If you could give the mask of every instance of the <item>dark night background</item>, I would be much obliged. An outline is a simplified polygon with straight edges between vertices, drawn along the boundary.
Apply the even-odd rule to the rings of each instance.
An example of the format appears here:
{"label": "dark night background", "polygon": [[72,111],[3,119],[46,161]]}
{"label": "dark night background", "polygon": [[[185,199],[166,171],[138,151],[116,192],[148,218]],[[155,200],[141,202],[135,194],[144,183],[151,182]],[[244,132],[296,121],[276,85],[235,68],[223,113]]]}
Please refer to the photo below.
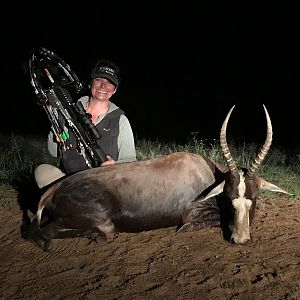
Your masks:
{"label": "dark night background", "polygon": [[218,139],[221,125],[231,105],[236,104],[228,128],[228,137],[241,141],[262,143],[265,137],[266,125],[262,104],[266,105],[272,120],[274,135],[273,144],[294,148],[299,146],[299,109],[300,35],[298,9],[287,3],[255,4],[232,2],[211,2],[207,4],[185,2],[165,4],[146,2],[140,5],[123,2],[104,2],[90,0],[59,3],[26,1],[22,6],[11,2],[3,12],[10,21],[2,21],[2,92],[0,133],[37,134],[46,136],[50,124],[42,108],[35,103],[33,90],[28,79],[23,73],[22,66],[28,62],[31,50],[42,46],[54,52],[68,63],[82,81],[88,81],[91,69],[100,57],[113,58],[121,68],[122,82],[118,91],[111,99],[126,112],[137,138],[158,138],[182,143],[191,136],[190,132],[198,132],[198,139]]}

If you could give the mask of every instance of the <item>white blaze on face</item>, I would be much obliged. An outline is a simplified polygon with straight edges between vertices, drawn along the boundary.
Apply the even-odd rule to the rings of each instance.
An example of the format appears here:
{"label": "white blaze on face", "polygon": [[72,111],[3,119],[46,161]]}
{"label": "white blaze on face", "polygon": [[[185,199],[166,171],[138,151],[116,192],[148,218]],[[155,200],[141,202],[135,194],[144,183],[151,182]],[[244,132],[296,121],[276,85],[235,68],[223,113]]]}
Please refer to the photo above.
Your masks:
{"label": "white blaze on face", "polygon": [[238,186],[238,197],[232,200],[232,204],[235,210],[234,222],[234,226],[232,236],[233,241],[237,244],[243,244],[250,240],[249,217],[249,211],[252,204],[251,200],[245,198],[246,187],[245,183],[245,179],[244,175],[241,170],[239,173],[240,178],[240,182]]}

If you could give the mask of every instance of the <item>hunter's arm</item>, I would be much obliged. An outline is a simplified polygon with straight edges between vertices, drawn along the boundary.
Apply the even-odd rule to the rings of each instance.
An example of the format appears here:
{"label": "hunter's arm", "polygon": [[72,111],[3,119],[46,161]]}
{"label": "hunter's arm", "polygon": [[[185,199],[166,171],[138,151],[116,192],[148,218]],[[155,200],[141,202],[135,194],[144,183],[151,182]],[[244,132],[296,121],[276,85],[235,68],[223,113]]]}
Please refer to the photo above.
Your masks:
{"label": "hunter's arm", "polygon": [[119,127],[118,148],[119,150],[118,163],[125,162],[135,161],[136,159],[136,153],[134,137],[132,129],[128,119],[125,115],[120,115]]}

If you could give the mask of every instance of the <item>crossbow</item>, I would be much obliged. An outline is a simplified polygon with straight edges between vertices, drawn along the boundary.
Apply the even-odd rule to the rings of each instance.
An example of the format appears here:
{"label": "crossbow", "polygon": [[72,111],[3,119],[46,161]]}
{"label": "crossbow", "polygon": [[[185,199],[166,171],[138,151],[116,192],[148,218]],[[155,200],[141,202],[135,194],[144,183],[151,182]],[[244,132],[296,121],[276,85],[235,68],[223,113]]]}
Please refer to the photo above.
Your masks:
{"label": "crossbow", "polygon": [[51,123],[53,131],[57,140],[62,146],[64,150],[68,149],[70,145],[68,141],[69,137],[69,133],[62,124],[68,124],[68,130],[72,131],[76,137],[78,142],[78,152],[82,154],[84,158],[88,168],[98,167],[103,162],[107,160],[107,157],[97,142],[101,137],[97,129],[91,120],[91,115],[87,113],[83,107],[81,102],[74,102],[72,96],[80,94],[84,89],[84,85],[66,62],[55,54],[45,48],[42,47],[33,51],[29,61],[29,73],[32,87],[33,86],[37,101],[37,104],[41,105],[45,111]]}

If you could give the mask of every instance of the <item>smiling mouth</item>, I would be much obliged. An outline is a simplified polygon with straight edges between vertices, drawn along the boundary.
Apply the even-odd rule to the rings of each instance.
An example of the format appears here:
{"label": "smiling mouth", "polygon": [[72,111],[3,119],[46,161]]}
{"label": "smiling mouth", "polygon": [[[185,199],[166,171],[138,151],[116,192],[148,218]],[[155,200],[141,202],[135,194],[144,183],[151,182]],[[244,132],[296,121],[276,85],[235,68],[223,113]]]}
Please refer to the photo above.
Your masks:
{"label": "smiling mouth", "polygon": [[97,90],[98,93],[107,94],[107,91]]}

